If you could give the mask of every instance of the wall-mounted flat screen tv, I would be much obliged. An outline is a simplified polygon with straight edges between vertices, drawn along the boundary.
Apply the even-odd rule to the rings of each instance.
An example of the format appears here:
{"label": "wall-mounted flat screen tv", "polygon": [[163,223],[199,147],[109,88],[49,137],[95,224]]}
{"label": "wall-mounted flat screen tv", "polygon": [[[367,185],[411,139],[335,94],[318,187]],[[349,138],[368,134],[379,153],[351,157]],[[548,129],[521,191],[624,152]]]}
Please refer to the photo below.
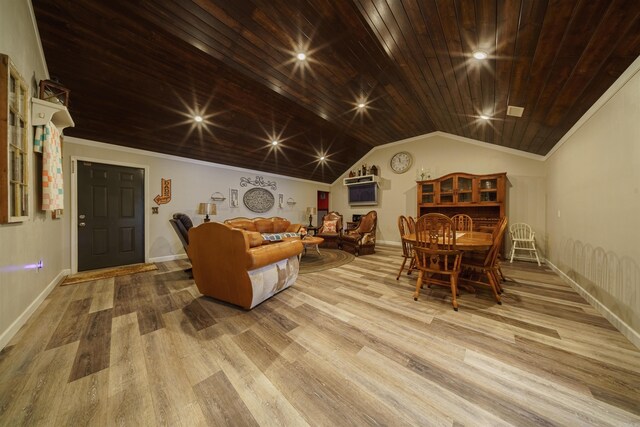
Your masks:
{"label": "wall-mounted flat screen tv", "polygon": [[348,186],[348,201],[349,205],[355,206],[376,205],[378,204],[378,187],[376,183],[363,183],[365,184],[352,185]]}

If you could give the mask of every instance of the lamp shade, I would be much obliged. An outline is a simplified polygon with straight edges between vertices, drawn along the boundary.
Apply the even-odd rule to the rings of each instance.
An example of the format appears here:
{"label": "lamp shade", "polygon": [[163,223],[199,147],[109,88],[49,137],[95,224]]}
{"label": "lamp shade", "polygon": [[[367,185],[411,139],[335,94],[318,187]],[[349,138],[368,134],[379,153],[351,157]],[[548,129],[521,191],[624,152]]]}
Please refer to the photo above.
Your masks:
{"label": "lamp shade", "polygon": [[200,203],[198,209],[197,213],[201,215],[216,215],[216,205],[213,203]]}
{"label": "lamp shade", "polygon": [[307,207],[306,212],[307,215],[315,215],[316,213],[316,208],[314,207]]}

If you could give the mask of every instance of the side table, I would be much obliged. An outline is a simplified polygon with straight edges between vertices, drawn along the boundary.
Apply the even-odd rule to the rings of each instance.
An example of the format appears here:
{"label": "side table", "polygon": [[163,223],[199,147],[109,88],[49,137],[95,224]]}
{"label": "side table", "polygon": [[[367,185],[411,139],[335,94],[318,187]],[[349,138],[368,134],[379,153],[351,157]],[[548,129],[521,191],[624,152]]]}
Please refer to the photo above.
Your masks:
{"label": "side table", "polygon": [[309,234],[312,230],[313,231],[312,235],[315,236],[317,232],[318,228],[319,227],[311,226],[312,227],[307,226],[303,226],[307,231]]}
{"label": "side table", "polygon": [[304,248],[304,255],[306,255],[307,249],[308,247],[312,247],[315,246],[315,248],[316,252],[320,255],[319,249],[318,245],[324,242],[324,239],[320,237],[310,236],[307,237],[301,240],[303,244]]}

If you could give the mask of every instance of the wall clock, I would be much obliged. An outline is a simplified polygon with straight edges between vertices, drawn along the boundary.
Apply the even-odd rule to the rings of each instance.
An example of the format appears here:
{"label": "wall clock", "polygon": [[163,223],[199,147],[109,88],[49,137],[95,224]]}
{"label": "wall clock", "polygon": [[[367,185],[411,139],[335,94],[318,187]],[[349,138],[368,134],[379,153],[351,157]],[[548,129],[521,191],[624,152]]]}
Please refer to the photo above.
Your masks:
{"label": "wall clock", "polygon": [[406,172],[411,167],[413,162],[413,158],[411,154],[407,152],[403,151],[397,153],[392,156],[390,162],[390,166],[393,172],[400,174]]}

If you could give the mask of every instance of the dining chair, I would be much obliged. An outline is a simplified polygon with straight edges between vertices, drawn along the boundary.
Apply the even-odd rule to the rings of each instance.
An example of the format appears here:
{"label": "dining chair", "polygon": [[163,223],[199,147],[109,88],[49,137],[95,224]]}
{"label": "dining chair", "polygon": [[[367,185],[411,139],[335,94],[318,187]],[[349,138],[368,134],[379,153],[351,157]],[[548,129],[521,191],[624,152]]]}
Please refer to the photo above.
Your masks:
{"label": "dining chair", "polygon": [[411,233],[415,233],[415,228],[416,220],[411,216],[407,216],[407,218],[409,226],[409,232]]}
{"label": "dining chair", "polygon": [[461,266],[462,252],[456,249],[456,237],[451,219],[443,214],[432,213],[421,216],[416,222],[414,250],[415,254],[415,267],[419,271],[414,296],[414,301],[418,300],[422,285],[426,283],[429,288],[433,284],[451,287],[452,305],[455,311],[458,311],[457,292],[457,284]]}
{"label": "dining chair", "polygon": [[473,222],[472,218],[468,215],[464,214],[458,214],[451,217],[453,223],[456,231],[473,231]]}
{"label": "dining chair", "polygon": [[[403,261],[397,276],[396,279],[398,281],[401,274],[405,267],[407,260],[411,260],[410,261],[407,274],[410,275],[414,268],[415,260],[413,250],[413,242],[406,239],[405,236],[411,233],[410,223],[409,218],[412,217],[407,217],[400,215],[398,219],[398,226],[400,234],[402,246],[402,251]],[[414,225],[414,233],[415,231],[415,223]]]}
{"label": "dining chair", "polygon": [[510,263],[513,262],[514,255],[516,250],[528,252],[530,256],[525,259],[533,260],[535,254],[535,259],[539,267],[541,265],[535,244],[535,233],[529,225],[525,223],[516,223],[510,226],[510,232],[512,243],[510,258]]}
{"label": "dining chair", "polygon": [[[467,283],[483,285],[491,288],[495,299],[498,304],[502,304],[500,294],[502,290],[498,274],[499,264],[498,257],[507,225],[507,218],[503,217],[499,221],[493,236],[493,242],[491,248],[482,256],[475,256],[471,253],[462,260],[462,267],[464,274],[464,281]],[[481,279],[487,279],[486,283]]]}

